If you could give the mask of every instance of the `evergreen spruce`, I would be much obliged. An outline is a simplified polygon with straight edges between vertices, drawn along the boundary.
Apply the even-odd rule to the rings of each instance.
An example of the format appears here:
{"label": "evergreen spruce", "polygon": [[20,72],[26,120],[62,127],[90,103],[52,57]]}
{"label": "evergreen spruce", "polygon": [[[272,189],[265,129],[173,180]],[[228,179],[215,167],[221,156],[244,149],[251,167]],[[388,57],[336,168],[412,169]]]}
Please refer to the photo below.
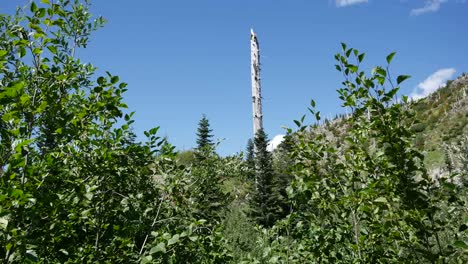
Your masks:
{"label": "evergreen spruce", "polygon": [[253,140],[251,139],[249,139],[247,143],[246,152],[246,162],[248,170],[247,176],[250,180],[254,178],[255,176],[255,162],[254,158],[255,156],[254,149],[255,149]]}
{"label": "evergreen spruce", "polygon": [[191,173],[195,180],[192,187],[193,188],[192,192],[196,195],[190,198],[194,201],[195,214],[197,218],[209,220],[216,223],[221,220],[220,211],[226,206],[228,199],[228,195],[223,193],[221,188],[222,184],[222,178],[219,172],[222,160],[216,152],[214,144],[212,141],[213,134],[208,120],[205,114],[203,114],[202,118],[199,122],[197,132],[197,147],[194,154],[197,161],[191,164]]}
{"label": "evergreen spruce", "polygon": [[202,118],[199,122],[197,132],[197,149],[202,150],[200,149],[204,149],[208,147],[212,147],[214,144],[212,140],[213,135],[211,134],[213,130],[211,129],[210,128],[209,120],[207,119],[205,114],[203,114]]}
{"label": "evergreen spruce", "polygon": [[281,210],[282,211],[278,213],[281,218],[286,217],[290,213],[291,205],[288,201],[288,197],[286,189],[290,184],[293,178],[293,177],[290,173],[290,169],[291,165],[294,161],[290,157],[292,146],[291,135],[286,135],[283,140],[272,153],[272,164],[275,175],[273,185],[274,187],[273,192],[277,198],[277,203]]}
{"label": "evergreen spruce", "polygon": [[272,158],[271,153],[267,151],[267,147],[268,141],[267,136],[263,130],[259,130],[256,135],[254,140],[255,152],[255,169],[256,189],[252,201],[252,215],[258,224],[268,227],[272,226],[279,217],[281,210],[280,206],[278,204],[278,198],[276,194],[274,185],[275,181],[275,176],[272,164]]}

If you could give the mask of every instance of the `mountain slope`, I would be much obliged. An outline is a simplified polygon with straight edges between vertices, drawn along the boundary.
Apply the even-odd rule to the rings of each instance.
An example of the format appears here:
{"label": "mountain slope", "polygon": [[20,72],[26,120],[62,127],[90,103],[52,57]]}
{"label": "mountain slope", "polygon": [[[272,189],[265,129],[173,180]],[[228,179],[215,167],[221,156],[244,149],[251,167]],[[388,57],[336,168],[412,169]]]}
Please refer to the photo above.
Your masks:
{"label": "mountain slope", "polygon": [[454,81],[449,81],[446,86],[438,90],[429,96],[412,103],[411,108],[416,112],[416,119],[412,129],[416,134],[415,143],[418,148],[426,154],[426,165],[431,169],[444,166],[444,162],[445,150],[448,145],[458,144],[463,137],[468,135],[468,75],[465,74]]}

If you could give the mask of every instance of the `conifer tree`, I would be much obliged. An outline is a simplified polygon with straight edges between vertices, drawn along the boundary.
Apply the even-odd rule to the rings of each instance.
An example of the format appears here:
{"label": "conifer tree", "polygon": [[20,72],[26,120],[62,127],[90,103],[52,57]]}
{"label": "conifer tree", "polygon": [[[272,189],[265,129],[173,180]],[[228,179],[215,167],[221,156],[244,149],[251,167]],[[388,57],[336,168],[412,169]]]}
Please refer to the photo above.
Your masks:
{"label": "conifer tree", "polygon": [[255,152],[255,169],[256,189],[252,201],[252,216],[257,222],[257,223],[267,227],[272,226],[279,217],[281,209],[278,203],[278,197],[274,186],[275,180],[275,176],[272,164],[272,158],[271,153],[267,151],[267,147],[268,141],[267,136],[263,130],[259,130],[256,135],[254,140]]}
{"label": "conifer tree", "polygon": [[292,146],[291,134],[287,134],[289,135],[284,136],[283,140],[272,153],[272,166],[275,173],[274,182],[274,188],[273,192],[277,198],[277,204],[281,207],[281,211],[278,215],[282,218],[288,215],[291,209],[291,205],[288,201],[288,197],[286,189],[290,184],[293,177],[290,173],[290,168],[294,161],[290,157]]}
{"label": "conifer tree", "polygon": [[254,141],[252,139],[248,139],[247,144],[246,151],[247,153],[246,158],[247,162],[254,162],[254,155],[255,157],[254,149],[255,149],[254,145]]}
{"label": "conifer tree", "polygon": [[211,147],[215,144],[212,141],[213,134],[212,136],[211,132],[212,134],[212,129],[210,129],[210,127],[209,120],[207,119],[205,114],[203,114],[202,118],[199,122],[197,132],[197,149],[201,150],[202,149],[206,148],[207,146]]}
{"label": "conifer tree", "polygon": [[194,202],[195,216],[202,219],[208,219],[215,222],[220,220],[219,211],[226,205],[227,201],[228,195],[223,193],[221,187],[222,183],[222,179],[219,173],[219,167],[222,159],[216,153],[214,144],[212,140],[213,134],[208,120],[205,114],[203,114],[202,118],[199,122],[197,132],[197,147],[194,152],[196,160],[191,166],[191,173],[194,178],[193,191],[194,196],[191,198]]}
{"label": "conifer tree", "polygon": [[246,152],[246,162],[248,170],[248,175],[249,180],[252,180],[254,178],[255,174],[255,163],[254,159],[255,155],[254,150],[254,143],[252,139],[249,139],[247,143]]}

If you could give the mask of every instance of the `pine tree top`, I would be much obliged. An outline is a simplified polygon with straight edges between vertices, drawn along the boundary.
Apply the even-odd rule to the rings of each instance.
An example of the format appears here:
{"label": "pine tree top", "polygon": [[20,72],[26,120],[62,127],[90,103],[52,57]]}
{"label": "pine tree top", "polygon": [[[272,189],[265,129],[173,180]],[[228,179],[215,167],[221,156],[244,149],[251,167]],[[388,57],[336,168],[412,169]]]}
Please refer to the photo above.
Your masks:
{"label": "pine tree top", "polygon": [[209,120],[205,117],[207,116],[203,114],[202,118],[199,122],[198,124],[197,135],[197,141],[196,141],[198,149],[202,149],[208,146],[213,146],[214,144],[212,140],[213,135],[210,133],[213,131],[210,127]]}

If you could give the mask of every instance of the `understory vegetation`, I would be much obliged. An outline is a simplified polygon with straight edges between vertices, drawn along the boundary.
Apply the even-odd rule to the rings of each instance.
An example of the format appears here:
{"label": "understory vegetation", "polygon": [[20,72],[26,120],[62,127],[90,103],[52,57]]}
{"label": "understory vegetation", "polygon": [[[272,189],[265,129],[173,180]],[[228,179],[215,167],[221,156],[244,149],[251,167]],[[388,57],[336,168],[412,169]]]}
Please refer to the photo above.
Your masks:
{"label": "understory vegetation", "polygon": [[[395,53],[388,55],[384,67],[377,66],[369,74],[360,69],[366,55],[343,44],[340,52],[335,55],[337,69],[344,77],[337,94],[350,115],[323,121],[312,100],[307,115],[294,121],[298,127],[288,130],[284,142],[273,152],[267,152],[268,135],[262,130],[247,144],[246,153],[225,157],[218,155],[208,117],[202,116],[197,133],[197,148],[179,153],[167,139],[159,137],[157,127],[145,132],[146,142],[138,142],[132,130],[133,114],[122,101],[127,85],[109,72],[104,76],[96,76],[96,68],[76,57],[76,50],[86,47],[92,32],[104,25],[104,19],[90,15],[87,0],[32,1],[26,9],[19,9],[15,15],[0,15],[0,262],[8,263],[468,263],[468,139],[463,129],[468,116],[460,116],[454,129],[436,137],[446,143],[441,173],[435,176],[429,172],[425,160],[428,154],[417,136],[433,123],[422,121],[444,111],[432,106],[433,101],[410,102],[406,97],[397,98],[399,87],[409,76],[403,75],[392,78],[389,69]],[[423,108],[433,109],[431,114],[415,111]],[[457,87],[465,95],[467,84]],[[451,97],[444,89],[439,96]]]}

